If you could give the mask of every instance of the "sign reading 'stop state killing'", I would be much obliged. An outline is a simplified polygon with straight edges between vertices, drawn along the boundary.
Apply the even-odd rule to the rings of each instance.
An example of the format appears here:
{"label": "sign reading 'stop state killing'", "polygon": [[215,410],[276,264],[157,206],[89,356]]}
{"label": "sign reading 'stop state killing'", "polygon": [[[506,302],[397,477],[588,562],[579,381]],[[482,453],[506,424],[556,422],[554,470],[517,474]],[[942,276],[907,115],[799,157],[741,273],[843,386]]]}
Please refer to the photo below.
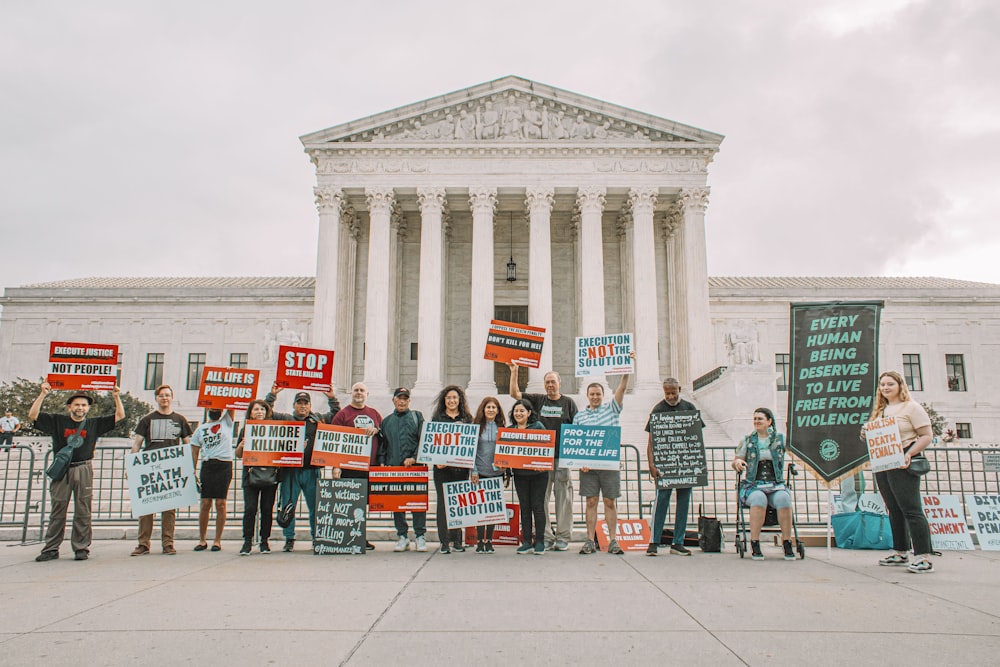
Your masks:
{"label": "sign reading 'stop state killing'", "polygon": [[861,436],[861,427],[868,419],[872,410],[878,370],[878,344],[881,301],[792,304],[790,320],[790,370],[788,400],[788,441],[790,450],[804,461],[814,474],[828,482],[848,475],[868,460],[868,446]]}

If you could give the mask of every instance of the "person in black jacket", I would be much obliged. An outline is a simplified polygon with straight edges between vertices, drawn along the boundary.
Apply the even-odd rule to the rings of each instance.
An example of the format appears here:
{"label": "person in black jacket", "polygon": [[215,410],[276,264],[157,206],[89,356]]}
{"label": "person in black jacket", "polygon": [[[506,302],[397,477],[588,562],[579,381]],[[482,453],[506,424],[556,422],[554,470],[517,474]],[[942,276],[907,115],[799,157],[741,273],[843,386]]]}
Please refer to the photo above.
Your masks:
{"label": "person in black jacket", "polygon": [[[416,464],[416,459],[422,427],[425,420],[421,412],[410,409],[410,393],[407,387],[398,387],[393,394],[394,411],[382,420],[380,432],[382,439],[382,447],[379,453],[380,465],[397,467],[401,466],[410,467]],[[408,526],[405,512],[394,512],[393,517],[398,539],[393,551],[402,552],[409,548]],[[412,512],[416,551],[424,553],[427,549],[425,534],[426,530],[426,512]]]}

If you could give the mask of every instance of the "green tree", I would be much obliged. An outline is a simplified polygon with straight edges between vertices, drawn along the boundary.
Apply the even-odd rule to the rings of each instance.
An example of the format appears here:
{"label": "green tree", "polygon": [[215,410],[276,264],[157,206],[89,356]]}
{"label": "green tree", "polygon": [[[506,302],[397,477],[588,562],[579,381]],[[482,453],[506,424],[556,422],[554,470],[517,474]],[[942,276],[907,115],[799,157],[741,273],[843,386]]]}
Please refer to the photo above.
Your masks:
{"label": "green tree", "polygon": [[925,403],[921,403],[931,421],[932,432],[934,436],[941,436],[944,432],[945,427],[947,424],[947,419],[941,415],[931,406]]}
{"label": "green tree", "polygon": [[[27,419],[29,409],[40,392],[42,379],[35,381],[19,378],[15,381],[3,383],[0,387],[0,409],[10,409],[22,422],[21,434],[30,435],[42,435]],[[130,437],[140,418],[155,408],[125,392],[121,392],[121,398],[125,411],[125,416],[106,437]],[[96,415],[115,414],[114,400],[110,392],[86,392],[95,399],[89,414]],[[44,399],[41,408],[41,412],[61,413],[65,412],[65,400],[75,392],[65,391],[52,391]]]}

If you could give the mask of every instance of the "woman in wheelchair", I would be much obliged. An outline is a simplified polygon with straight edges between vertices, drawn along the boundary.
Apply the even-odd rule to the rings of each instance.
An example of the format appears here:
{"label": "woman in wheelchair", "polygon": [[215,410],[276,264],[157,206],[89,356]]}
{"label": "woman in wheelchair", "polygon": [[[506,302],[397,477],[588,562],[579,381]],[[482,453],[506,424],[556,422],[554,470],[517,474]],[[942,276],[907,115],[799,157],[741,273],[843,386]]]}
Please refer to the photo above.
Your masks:
{"label": "woman in wheelchair", "polygon": [[792,524],[791,497],[783,478],[785,444],[783,435],[775,431],[773,414],[768,408],[757,408],[753,414],[754,432],[742,438],[731,465],[736,472],[747,474],[739,486],[739,502],[745,507],[749,507],[749,517],[752,560],[764,560],[759,539],[768,504],[775,509],[778,517],[785,560],[795,560],[791,538]]}

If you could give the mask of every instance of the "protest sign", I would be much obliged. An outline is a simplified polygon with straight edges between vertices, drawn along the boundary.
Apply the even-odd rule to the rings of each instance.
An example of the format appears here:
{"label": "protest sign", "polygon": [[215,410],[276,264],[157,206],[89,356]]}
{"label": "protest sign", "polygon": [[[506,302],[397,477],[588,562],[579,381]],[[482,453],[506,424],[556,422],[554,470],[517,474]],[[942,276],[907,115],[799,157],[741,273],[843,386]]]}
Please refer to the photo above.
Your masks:
{"label": "protest sign", "polygon": [[936,550],[975,550],[967,525],[960,498],[956,495],[932,494],[922,495],[922,501],[924,512],[929,523],[932,547]]}
{"label": "protest sign", "polygon": [[491,320],[484,355],[484,359],[501,363],[514,363],[519,366],[535,368],[540,367],[541,352],[544,340],[545,329],[522,324],[513,323],[496,320]]}
{"label": "protest sign", "polygon": [[118,345],[64,342],[50,342],[49,371],[46,380],[54,390],[112,391],[116,385],[118,354]]}
{"label": "protest sign", "polygon": [[473,424],[428,421],[423,424],[417,458],[418,463],[434,465],[445,465],[463,468],[473,468],[478,441],[479,425]]}
{"label": "protest sign", "polygon": [[300,467],[303,461],[305,445],[305,423],[293,421],[262,421],[248,420],[246,423],[243,454],[243,465],[251,466]]}
{"label": "protest sign", "polygon": [[629,333],[591,337],[576,337],[576,366],[575,377],[630,374],[634,373],[634,361],[630,356],[633,351],[633,335]]}
{"label": "protest sign", "polygon": [[372,437],[367,435],[365,430],[351,427],[334,426],[325,424],[318,424],[315,437],[310,465],[365,471],[369,470],[372,444]]}
{"label": "protest sign", "polygon": [[872,473],[900,468],[905,465],[905,455],[899,429],[895,417],[890,416],[872,420],[866,423],[865,433]]}
{"label": "protest sign", "polygon": [[503,496],[503,484],[501,476],[490,478],[481,478],[478,484],[463,480],[443,483],[443,488],[445,495],[445,506],[448,529],[455,529],[469,526],[502,524],[507,521],[506,505]]}
{"label": "protest sign", "polygon": [[1000,472],[1000,452],[982,452],[981,457],[982,455],[983,472]]}
{"label": "protest sign", "polygon": [[366,554],[366,508],[368,497],[368,484],[365,479],[317,479],[315,520],[316,526],[313,550],[315,554]]}
{"label": "protest sign", "polygon": [[[493,534],[492,541],[494,545],[502,546],[500,545],[517,546],[521,544],[520,537],[520,508],[518,504],[508,503],[506,506],[506,514],[507,518],[506,523],[496,524]],[[477,542],[477,534],[476,527],[465,527],[465,544],[474,546]]]}
{"label": "protest sign", "polygon": [[197,487],[191,449],[189,444],[178,445],[126,454],[125,463],[133,518],[198,504],[200,496]]}
{"label": "protest sign", "polygon": [[281,345],[278,352],[275,386],[282,388],[298,389],[308,391],[329,392],[331,387],[334,353],[333,351]]}
{"label": "protest sign", "polygon": [[789,451],[800,457],[814,475],[829,482],[849,474],[868,460],[868,447],[859,435],[861,427],[869,417],[877,383],[879,323],[882,301],[791,304],[790,324],[790,368],[788,400],[787,437]]}
{"label": "protest sign", "polygon": [[256,370],[219,367],[205,367],[202,376],[197,404],[198,407],[210,409],[235,410],[246,410],[256,395],[260,372]]}
{"label": "protest sign", "polygon": [[[619,520],[617,527],[617,540],[623,551],[640,551],[645,552],[651,540],[651,530],[648,523],[644,518],[640,520]],[[603,518],[597,525],[597,539],[602,551],[606,552],[610,544],[610,538],[607,523]]]}
{"label": "protest sign", "polygon": [[376,467],[369,471],[369,507],[370,511],[415,512],[426,512],[428,508],[428,468],[424,466],[401,467]]}
{"label": "protest sign", "polygon": [[863,493],[858,496],[858,501],[857,506],[858,510],[864,511],[876,514],[888,515],[883,499],[879,493]]}
{"label": "protest sign", "polygon": [[983,495],[965,494],[965,500],[978,540],[981,550],[1000,550],[1000,495]]}
{"label": "protest sign", "polygon": [[535,470],[552,470],[554,466],[555,443],[557,435],[555,431],[506,428],[499,428],[494,456],[494,466],[500,468]]}
{"label": "protest sign", "polygon": [[575,470],[586,468],[597,470],[619,470],[621,453],[621,428],[616,426],[605,426],[562,424],[559,442],[559,449],[558,467]]}
{"label": "protest sign", "polygon": [[702,428],[702,422],[699,411],[652,412],[649,421],[654,463],[659,473],[656,483],[658,489],[695,487],[708,485],[707,463]]}

